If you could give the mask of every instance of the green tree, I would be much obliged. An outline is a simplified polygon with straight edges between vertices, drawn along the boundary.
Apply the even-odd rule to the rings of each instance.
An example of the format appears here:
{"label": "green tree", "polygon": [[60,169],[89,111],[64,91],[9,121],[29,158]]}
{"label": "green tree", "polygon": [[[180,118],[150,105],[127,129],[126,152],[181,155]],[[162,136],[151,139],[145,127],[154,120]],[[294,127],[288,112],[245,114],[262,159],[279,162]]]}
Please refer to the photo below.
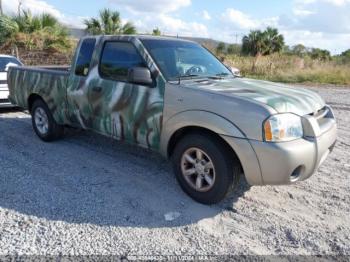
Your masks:
{"label": "green tree", "polygon": [[239,54],[241,51],[241,46],[237,44],[231,44],[229,45],[228,45],[227,49],[227,53],[230,54]]}
{"label": "green tree", "polygon": [[273,53],[277,53],[282,51],[284,46],[284,38],[282,34],[279,34],[278,29],[269,27],[267,27],[267,29],[263,32],[265,44],[266,52],[262,55],[268,55]]}
{"label": "green tree", "polygon": [[340,55],[334,57],[338,60],[336,61],[338,61],[342,63],[343,64],[349,64],[350,62],[350,49],[349,49],[345,51],[340,54]]}
{"label": "green tree", "polygon": [[19,30],[18,24],[10,17],[9,16],[1,15],[0,18],[0,44],[2,44],[15,35]]}
{"label": "green tree", "polygon": [[249,35],[244,36],[242,40],[242,52],[247,55],[256,56],[258,57],[264,55],[262,54],[266,53],[265,37],[262,31],[258,30],[252,30],[254,31],[250,31]]}
{"label": "green tree", "polygon": [[225,52],[226,47],[225,43],[221,42],[217,45],[216,50],[217,54],[221,54]]}
{"label": "green tree", "polygon": [[261,56],[268,55],[278,52],[282,52],[284,45],[284,39],[283,35],[279,34],[277,29],[269,27],[264,31],[258,30],[254,30],[249,33],[249,35],[244,36],[242,40],[242,52],[247,55],[256,56],[254,61],[252,70],[255,71],[258,60]]}
{"label": "green tree", "polygon": [[323,61],[327,61],[331,59],[331,55],[329,51],[328,50],[316,48],[312,48],[311,52],[310,53],[310,57],[313,59]]}
{"label": "green tree", "polygon": [[161,36],[161,32],[159,28],[158,27],[154,29],[153,30],[152,35],[157,36]]}
{"label": "green tree", "polygon": [[348,57],[350,58],[350,49],[347,50],[343,52],[342,52],[341,56]]}
{"label": "green tree", "polygon": [[278,52],[282,51],[284,46],[284,39],[283,35],[279,34],[277,29],[269,27],[265,31],[255,30],[250,32],[249,35],[244,36],[242,40],[242,50],[245,54],[259,57],[263,55],[267,55]]}
{"label": "green tree", "polygon": [[303,45],[302,44],[298,44],[298,45],[293,46],[291,51],[293,52],[291,53],[300,57],[304,57],[308,52],[307,48]]}
{"label": "green tree", "polygon": [[12,47],[11,48],[23,47],[28,50],[34,49],[43,50],[61,51],[65,52],[71,49],[72,43],[69,38],[67,29],[59,23],[57,19],[51,15],[46,13],[39,15],[32,15],[30,11],[22,11],[22,15],[6,16],[0,16],[0,44],[6,48]]}
{"label": "green tree", "polygon": [[57,33],[62,34],[64,31],[68,35],[66,28],[62,26],[56,18],[50,14],[46,13],[44,13],[40,15],[32,15],[32,13],[28,10],[24,10],[21,15],[14,16],[13,15],[12,20],[16,22],[19,28],[19,32],[24,33],[31,33],[36,32],[42,30],[46,28],[55,28]]}
{"label": "green tree", "polygon": [[109,35],[128,34],[136,34],[136,28],[132,23],[128,22],[123,25],[121,20],[120,13],[116,11],[113,11],[109,9],[100,10],[99,17],[87,19],[83,22],[86,26],[86,31],[92,35],[105,34]]}

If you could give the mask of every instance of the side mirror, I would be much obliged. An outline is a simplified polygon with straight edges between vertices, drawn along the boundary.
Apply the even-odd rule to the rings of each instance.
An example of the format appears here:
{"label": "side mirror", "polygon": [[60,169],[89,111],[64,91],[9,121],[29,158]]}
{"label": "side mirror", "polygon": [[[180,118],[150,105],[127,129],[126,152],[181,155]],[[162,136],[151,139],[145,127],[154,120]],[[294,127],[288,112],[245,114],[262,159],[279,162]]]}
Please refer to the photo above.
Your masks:
{"label": "side mirror", "polygon": [[18,65],[14,63],[11,62],[9,63],[5,66],[5,70],[3,71],[8,72],[9,68],[12,67],[17,67]]}
{"label": "side mirror", "polygon": [[148,86],[152,84],[153,83],[153,79],[152,79],[150,70],[148,68],[144,67],[136,67],[129,69],[127,78],[128,82],[141,85],[146,85]]}
{"label": "side mirror", "polygon": [[234,67],[230,67],[228,68],[232,73],[233,75],[237,77],[241,77],[241,74],[239,69]]}

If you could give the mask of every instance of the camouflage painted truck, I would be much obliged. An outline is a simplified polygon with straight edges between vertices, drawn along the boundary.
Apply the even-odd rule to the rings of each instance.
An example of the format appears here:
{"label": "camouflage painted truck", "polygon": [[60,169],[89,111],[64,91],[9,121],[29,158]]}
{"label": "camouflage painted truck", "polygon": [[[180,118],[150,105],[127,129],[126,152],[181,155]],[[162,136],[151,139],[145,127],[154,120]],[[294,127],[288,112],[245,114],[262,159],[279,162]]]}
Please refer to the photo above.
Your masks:
{"label": "camouflage painted truck", "polygon": [[172,161],[176,177],[184,191],[200,203],[211,204],[220,201],[234,189],[243,174],[250,185],[273,185],[290,184],[309,178],[318,168],[333,149],[336,139],[336,122],[331,108],[315,93],[299,88],[291,88],[280,84],[237,77],[206,49],[195,43],[178,39],[144,36],[99,36],[83,38],[78,45],[71,67],[64,70],[54,70],[26,67],[10,68],[8,78],[10,102],[31,111],[33,128],[38,136],[45,141],[52,141],[61,137],[66,126],[87,129],[120,140],[156,151]]}

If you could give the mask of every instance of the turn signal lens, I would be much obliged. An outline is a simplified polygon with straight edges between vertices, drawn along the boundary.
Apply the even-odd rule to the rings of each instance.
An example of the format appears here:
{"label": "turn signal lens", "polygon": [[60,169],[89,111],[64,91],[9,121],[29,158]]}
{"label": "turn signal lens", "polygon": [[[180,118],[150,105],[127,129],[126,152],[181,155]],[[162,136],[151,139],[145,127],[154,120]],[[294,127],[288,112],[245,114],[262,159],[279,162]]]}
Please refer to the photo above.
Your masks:
{"label": "turn signal lens", "polygon": [[299,116],[289,113],[281,114],[271,116],[270,118],[266,120],[263,126],[264,128],[264,137],[265,141],[270,142],[282,142],[294,140],[303,137],[303,131],[301,119]]}

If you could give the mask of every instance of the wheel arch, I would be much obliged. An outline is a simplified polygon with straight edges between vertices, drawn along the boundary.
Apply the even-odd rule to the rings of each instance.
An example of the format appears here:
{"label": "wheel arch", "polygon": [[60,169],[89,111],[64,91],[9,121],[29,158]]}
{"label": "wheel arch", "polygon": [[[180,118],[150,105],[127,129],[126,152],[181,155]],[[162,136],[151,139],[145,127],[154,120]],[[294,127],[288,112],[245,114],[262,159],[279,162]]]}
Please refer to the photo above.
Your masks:
{"label": "wheel arch", "polygon": [[164,157],[169,158],[173,149],[179,139],[185,135],[192,132],[203,132],[219,139],[230,151],[233,155],[233,158],[237,159],[247,180],[250,185],[262,185],[263,183],[258,159],[255,152],[245,134],[232,123],[225,119],[217,115],[203,112],[196,112],[189,114],[178,115],[165,122],[163,128],[161,138],[161,144],[160,152]]}
{"label": "wheel arch", "polygon": [[235,151],[220,135],[244,138],[245,136],[241,130],[228,120],[218,115],[211,112],[201,111],[185,111],[174,116],[164,123],[161,139],[161,152],[165,157],[169,158],[176,143],[180,139],[185,135],[189,133],[203,133],[214,137],[218,139],[223,143],[237,156]]}
{"label": "wheel arch", "polygon": [[33,105],[36,100],[41,100],[46,103],[44,99],[42,98],[43,97],[35,93],[31,93],[33,94],[30,94],[27,100],[27,108],[30,113],[32,109],[32,107]]}

